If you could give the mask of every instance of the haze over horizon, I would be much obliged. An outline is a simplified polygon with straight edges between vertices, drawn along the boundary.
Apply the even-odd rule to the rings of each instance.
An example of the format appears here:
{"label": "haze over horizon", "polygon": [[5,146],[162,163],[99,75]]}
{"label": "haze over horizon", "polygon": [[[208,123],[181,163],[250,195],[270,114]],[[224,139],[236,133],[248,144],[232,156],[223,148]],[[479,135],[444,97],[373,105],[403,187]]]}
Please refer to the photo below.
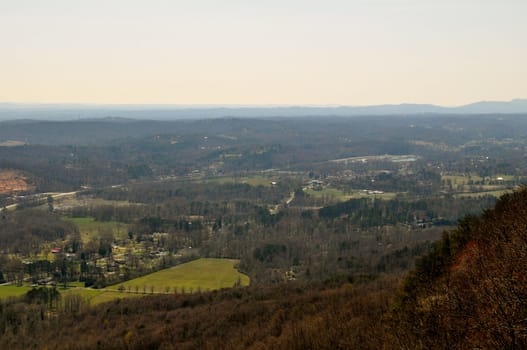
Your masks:
{"label": "haze over horizon", "polygon": [[481,104],[519,104],[527,106],[527,98],[514,98],[507,101],[488,100],[474,101],[465,104],[448,106],[434,103],[414,103],[410,101],[403,101],[399,103],[384,103],[364,105],[336,104],[237,104],[185,104],[163,103],[102,103],[80,102],[31,102],[33,101],[23,102],[0,101],[0,108],[10,107],[19,108],[70,108],[79,108],[83,107],[90,108],[137,108],[154,109],[158,108],[177,109],[205,109],[210,108],[243,109],[302,108],[321,108],[325,109],[340,108],[364,108],[418,106],[425,106],[449,109],[463,108],[469,106]]}
{"label": "haze over horizon", "polygon": [[506,101],[524,97],[527,86],[527,46],[521,45],[527,33],[527,23],[524,19],[527,2],[518,0],[501,1],[471,0],[432,2],[415,0],[327,1],[272,0],[262,3],[234,0],[218,3],[211,0],[185,1],[95,1],[86,2],[21,0],[0,3],[0,77],[0,102],[24,103],[219,105],[271,105],[360,106],[408,103],[458,106],[481,101]]}

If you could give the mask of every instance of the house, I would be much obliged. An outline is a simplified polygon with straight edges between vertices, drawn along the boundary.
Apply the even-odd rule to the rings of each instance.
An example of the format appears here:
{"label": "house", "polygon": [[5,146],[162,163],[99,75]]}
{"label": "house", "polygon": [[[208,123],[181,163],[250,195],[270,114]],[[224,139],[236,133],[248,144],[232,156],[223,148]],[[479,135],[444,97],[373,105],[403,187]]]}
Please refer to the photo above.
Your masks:
{"label": "house", "polygon": [[56,254],[61,253],[62,249],[61,247],[56,247],[52,249],[51,252],[51,253]]}
{"label": "house", "polygon": [[323,189],[324,183],[323,181],[317,180],[311,180],[309,184],[309,188],[310,186],[312,190],[319,191]]}

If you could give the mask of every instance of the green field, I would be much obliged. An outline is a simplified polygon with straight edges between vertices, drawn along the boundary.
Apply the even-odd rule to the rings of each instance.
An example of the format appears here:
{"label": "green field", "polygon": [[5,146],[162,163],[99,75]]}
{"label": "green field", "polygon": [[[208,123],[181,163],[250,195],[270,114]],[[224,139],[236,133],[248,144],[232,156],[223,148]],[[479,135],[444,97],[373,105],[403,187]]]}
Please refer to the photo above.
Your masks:
{"label": "green field", "polygon": [[[471,179],[474,183],[479,182],[483,180],[483,178],[477,175],[464,176],[462,175],[444,175],[440,178],[445,181],[451,180],[452,185],[467,185]],[[490,179],[494,181],[495,180],[499,177],[503,178],[504,181],[511,181],[515,180],[515,176],[511,175],[498,175],[490,177]],[[489,177],[486,178],[488,181]]]}
{"label": "green field", "polygon": [[472,197],[489,196],[493,196],[498,198],[502,196],[503,194],[511,192],[511,190],[498,190],[494,191],[477,192],[467,193],[458,193],[453,195],[456,197]]}
{"label": "green field", "polygon": [[84,288],[79,288],[77,289],[72,289],[65,291],[60,291],[62,296],[64,297],[68,295],[78,295],[92,306],[120,298],[127,298],[140,297],[145,295],[143,294],[139,294],[106,290],[100,289],[100,290]]}
{"label": "green field", "polygon": [[397,195],[396,193],[390,192],[385,192],[381,194],[370,194],[363,192],[354,192],[351,196],[351,198],[376,198],[380,199],[389,200],[394,199]]}
{"label": "green field", "polygon": [[[112,300],[123,296],[123,294],[118,292],[89,289],[79,288],[77,287],[82,283],[75,283],[74,288],[64,289],[58,285],[58,290],[63,297],[69,294],[74,294],[79,295],[93,305]],[[18,297],[24,295],[34,287],[26,286],[4,285],[0,287],[0,300],[12,297]],[[140,296],[139,293],[135,295],[127,295],[127,297]],[[70,286],[73,283],[69,283]]]}
{"label": "green field", "polygon": [[104,222],[98,221],[91,217],[82,217],[78,218],[64,218],[64,220],[74,223],[79,229],[83,243],[95,238],[99,238],[100,232],[111,231],[116,239],[126,239],[128,232],[128,226],[125,224],[113,221]]}
{"label": "green field", "polygon": [[228,184],[248,184],[252,186],[271,186],[271,182],[279,180],[268,177],[262,176],[255,175],[257,176],[237,177],[230,177],[224,176],[226,177],[209,178],[202,181],[207,183]]}
{"label": "green field", "polygon": [[384,155],[372,155],[368,156],[350,157],[330,160],[327,162],[339,163],[356,162],[379,161],[404,162],[413,162],[420,158],[415,155],[407,154],[409,155],[390,155],[386,154]]}
{"label": "green field", "polygon": [[241,285],[249,285],[249,277],[239,272],[234,268],[239,260],[203,258],[184,264],[160,271],[115,285],[107,288],[116,289],[122,285],[127,289],[129,285],[132,291],[137,287],[141,292],[145,289],[150,293],[152,285],[154,288],[154,292],[165,292],[167,286],[172,293],[176,287],[179,292],[184,288],[188,293],[191,289],[196,292],[200,287],[202,291],[233,287],[239,278]]}
{"label": "green field", "polygon": [[349,199],[353,198],[353,196],[350,191],[350,193],[344,193],[343,191],[333,188],[324,188],[320,190],[315,190],[311,189],[307,188],[309,189],[304,189],[304,193],[315,198],[327,198],[336,200],[341,201],[345,201]]}
{"label": "green field", "polygon": [[121,207],[134,205],[135,206],[140,205],[136,203],[131,203],[127,201],[110,200],[89,196],[78,195],[73,197],[72,196],[55,199],[54,203],[59,206],[74,207],[91,207],[104,206]]}
{"label": "green field", "polygon": [[7,285],[3,285],[1,286],[0,287],[0,299],[5,299],[11,297],[15,297],[23,295],[33,288],[27,286],[23,286]]}
{"label": "green field", "polygon": [[345,201],[350,199],[363,198],[376,198],[389,200],[395,198],[396,194],[397,193],[387,192],[380,194],[369,194],[365,192],[361,191],[356,191],[344,192],[340,190],[333,188],[325,188],[321,190],[305,189],[304,188],[304,192],[308,195],[317,198],[327,198],[339,201]]}
{"label": "green field", "polygon": [[[71,293],[79,295],[90,303],[90,305],[94,305],[120,298],[139,297],[152,294],[183,292],[189,293],[196,292],[201,289],[202,291],[233,287],[239,279],[242,286],[249,285],[249,277],[238,272],[235,267],[239,260],[221,259],[214,259],[204,258],[163,270],[138,278],[121,283],[109,286],[107,288],[98,290],[79,288],[60,292],[64,295]],[[125,287],[123,291],[118,291],[121,286]]]}
{"label": "green field", "polygon": [[[444,181],[446,181],[450,180],[453,186],[454,185],[463,185],[467,184],[469,180],[469,176],[455,175],[444,175],[440,178]],[[477,176],[471,176],[470,179],[474,181],[481,181],[481,177]]]}

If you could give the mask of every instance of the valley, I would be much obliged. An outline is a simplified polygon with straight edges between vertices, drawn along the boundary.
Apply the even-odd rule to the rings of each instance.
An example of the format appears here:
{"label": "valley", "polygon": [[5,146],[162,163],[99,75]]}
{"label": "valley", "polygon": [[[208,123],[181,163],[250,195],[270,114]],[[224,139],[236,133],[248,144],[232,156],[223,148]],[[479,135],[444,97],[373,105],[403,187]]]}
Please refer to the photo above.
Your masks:
{"label": "valley", "polygon": [[[522,118],[501,116],[509,121],[511,127],[495,131],[496,117],[485,115],[480,118],[443,116],[435,118],[393,116],[369,118],[329,119],[322,126],[320,120],[258,119],[230,119],[151,123],[147,131],[141,122],[91,121],[87,131],[84,122],[39,122],[39,129],[55,137],[45,138],[40,132],[32,138],[27,121],[19,126],[25,130],[25,145],[0,148],[0,166],[8,184],[17,179],[26,187],[8,187],[1,196],[0,255],[0,298],[7,305],[41,305],[43,320],[66,319],[109,305],[139,301],[137,305],[149,305],[149,298],[174,298],[184,303],[198,303],[235,302],[230,292],[250,298],[263,288],[262,299],[280,303],[274,296],[284,287],[298,303],[294,293],[314,288],[313,299],[320,293],[363,299],[368,290],[380,298],[367,302],[381,315],[396,298],[392,292],[428,256],[434,253],[447,232],[454,231],[460,221],[491,209],[503,194],[521,192],[527,175],[527,124]],[[126,124],[131,136],[116,140],[113,135]],[[70,133],[63,138],[53,129],[66,125]],[[308,314],[329,320],[334,316],[303,310]],[[365,325],[379,321],[363,313]],[[15,133],[16,123],[10,122],[10,133]],[[101,141],[96,145],[89,143],[94,136]],[[382,337],[394,336],[384,328]],[[361,290],[351,295],[348,288]],[[294,338],[283,338],[285,345]]]}

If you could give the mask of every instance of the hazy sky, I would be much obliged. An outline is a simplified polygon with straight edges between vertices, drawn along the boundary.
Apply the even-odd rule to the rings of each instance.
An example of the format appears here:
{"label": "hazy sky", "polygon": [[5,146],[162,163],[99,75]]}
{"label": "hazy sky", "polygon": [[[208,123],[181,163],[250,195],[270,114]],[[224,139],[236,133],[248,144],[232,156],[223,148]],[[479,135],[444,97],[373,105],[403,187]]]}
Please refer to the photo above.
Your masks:
{"label": "hazy sky", "polygon": [[0,0],[0,102],[136,103],[207,104],[326,104],[357,105],[410,102],[455,105],[482,100],[504,100],[527,97],[527,0],[263,0],[4,0]]}

